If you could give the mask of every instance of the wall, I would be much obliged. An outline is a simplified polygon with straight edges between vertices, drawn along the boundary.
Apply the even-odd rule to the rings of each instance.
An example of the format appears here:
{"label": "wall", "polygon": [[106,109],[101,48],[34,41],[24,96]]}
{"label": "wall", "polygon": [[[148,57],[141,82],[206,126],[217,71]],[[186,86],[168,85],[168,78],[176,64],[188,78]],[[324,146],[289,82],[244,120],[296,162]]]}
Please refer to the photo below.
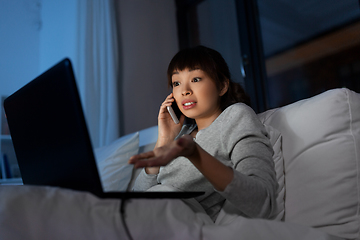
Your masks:
{"label": "wall", "polygon": [[61,60],[66,57],[70,58],[74,67],[74,71],[76,71],[77,55],[77,5],[77,1],[69,0],[42,0],[41,9],[42,26],[41,30],[39,46],[39,71],[40,73],[46,70]]}
{"label": "wall", "polygon": [[0,84],[0,95],[9,95],[16,90],[37,76],[39,72],[39,48],[41,25],[42,25],[40,13],[41,3],[40,5],[40,0],[14,0],[10,1],[6,0],[0,0]]}
{"label": "wall", "polygon": [[228,65],[231,73],[232,80],[239,83],[245,87],[245,84],[243,76],[241,72],[242,62],[242,56],[239,42],[240,42],[237,17],[236,6],[235,1],[229,0],[225,1],[209,0],[200,3],[197,8],[198,19],[199,39],[200,44],[215,49],[221,53]]}
{"label": "wall", "polygon": [[9,95],[63,58],[68,57],[76,60],[76,20],[77,5],[75,1],[68,0],[64,1],[34,0],[0,0],[0,73],[0,95]]}
{"label": "wall", "polygon": [[[170,91],[167,87],[166,80],[166,73],[167,65],[178,49],[175,6],[174,1],[164,0],[151,1],[145,0],[116,0],[117,3],[122,70],[121,79],[123,83],[119,90],[122,115],[121,127],[122,135],[143,129],[157,124],[157,116],[160,105]],[[0,95],[9,95],[64,57],[70,57],[76,70],[77,18],[78,7],[77,1],[69,0],[0,0]]]}
{"label": "wall", "polygon": [[120,30],[120,34],[122,62],[122,73],[123,83],[122,87],[123,101],[122,103],[124,124],[122,127],[125,134],[156,125],[159,108],[161,104],[170,92],[167,86],[167,82],[166,73],[168,64],[173,56],[178,50],[178,44],[176,18],[176,10],[174,1],[164,0],[149,1],[147,0],[119,0],[118,5],[118,18]]}

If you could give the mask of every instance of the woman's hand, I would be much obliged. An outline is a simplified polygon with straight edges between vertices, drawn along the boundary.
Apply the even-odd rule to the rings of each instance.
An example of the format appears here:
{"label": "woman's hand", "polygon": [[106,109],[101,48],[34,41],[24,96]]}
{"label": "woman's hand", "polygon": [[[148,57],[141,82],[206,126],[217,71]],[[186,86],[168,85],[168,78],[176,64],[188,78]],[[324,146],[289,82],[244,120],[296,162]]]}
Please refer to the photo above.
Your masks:
{"label": "woman's hand", "polygon": [[180,124],[175,124],[170,115],[167,109],[167,107],[172,105],[174,101],[175,101],[172,93],[167,96],[165,100],[162,104],[159,111],[158,120],[158,140],[156,146],[156,147],[160,147],[165,145],[173,141],[180,131],[185,118],[186,117],[182,114],[179,120]]}
{"label": "woman's hand", "polygon": [[196,148],[196,144],[190,135],[184,135],[184,136],[172,142],[161,147],[156,148],[152,151],[144,153],[139,154],[131,157],[128,163],[133,164],[135,168],[152,167],[157,167],[164,166],[170,163],[171,161],[180,156],[189,157],[193,154]]}
{"label": "woman's hand", "polygon": [[233,179],[233,169],[225,165],[201,148],[193,139],[190,135],[185,135],[175,141],[146,153],[139,154],[131,157],[128,163],[133,164],[135,168],[140,168],[144,167],[147,169],[154,169],[166,165],[179,156],[183,156],[189,159],[192,163],[209,181],[218,191],[224,191],[227,186]]}
{"label": "woman's hand", "polygon": [[[162,104],[159,111],[158,118],[158,138],[155,147],[155,149],[166,145],[172,142],[179,133],[181,129],[183,123],[185,119],[184,115],[181,116],[178,124],[175,124],[172,118],[167,109],[167,107],[172,105],[174,101],[173,95],[172,93],[167,96],[165,100]],[[151,174],[157,174],[159,171],[159,167],[149,167],[149,166],[145,168],[146,173]],[[148,156],[146,154],[145,158]]]}

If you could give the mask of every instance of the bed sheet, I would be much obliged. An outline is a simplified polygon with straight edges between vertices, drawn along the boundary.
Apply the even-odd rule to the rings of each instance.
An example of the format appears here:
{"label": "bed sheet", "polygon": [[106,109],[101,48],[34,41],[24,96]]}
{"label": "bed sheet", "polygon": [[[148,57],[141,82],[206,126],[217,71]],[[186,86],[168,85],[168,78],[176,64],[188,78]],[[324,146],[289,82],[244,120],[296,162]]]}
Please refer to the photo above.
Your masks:
{"label": "bed sheet", "polygon": [[[38,239],[129,239],[121,219],[120,209],[121,201],[112,199],[100,199],[89,193],[51,187],[29,186],[0,186],[0,239]],[[225,239],[229,240],[236,239],[292,239],[296,240],[311,239],[337,240],[337,238],[311,228],[294,224],[274,221],[256,219],[236,218],[230,223],[225,225],[215,225],[208,216],[200,212],[196,213],[181,200],[157,199],[141,199],[124,201],[125,221],[133,239],[192,239],[205,240]]]}

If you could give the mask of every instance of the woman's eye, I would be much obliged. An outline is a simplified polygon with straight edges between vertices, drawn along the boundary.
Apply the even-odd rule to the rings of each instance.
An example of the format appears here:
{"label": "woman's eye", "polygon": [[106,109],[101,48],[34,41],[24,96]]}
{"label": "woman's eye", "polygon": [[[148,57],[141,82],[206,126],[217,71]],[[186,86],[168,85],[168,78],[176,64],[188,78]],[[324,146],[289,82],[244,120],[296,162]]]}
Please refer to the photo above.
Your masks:
{"label": "woman's eye", "polygon": [[198,82],[202,79],[197,77],[193,79],[193,82]]}
{"label": "woman's eye", "polygon": [[172,85],[174,87],[179,86],[180,83],[178,82],[173,82]]}

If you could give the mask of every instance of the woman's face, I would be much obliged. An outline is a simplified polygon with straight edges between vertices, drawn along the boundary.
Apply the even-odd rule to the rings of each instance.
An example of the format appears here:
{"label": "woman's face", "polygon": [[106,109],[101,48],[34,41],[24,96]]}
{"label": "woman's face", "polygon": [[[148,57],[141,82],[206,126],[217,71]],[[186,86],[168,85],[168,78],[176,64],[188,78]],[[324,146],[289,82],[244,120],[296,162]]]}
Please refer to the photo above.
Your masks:
{"label": "woman's face", "polygon": [[173,95],[179,108],[184,115],[195,120],[197,123],[199,130],[205,128],[211,124],[221,113],[220,102],[220,97],[225,94],[227,89],[223,92],[225,90],[218,90],[214,81],[205,72],[200,69],[185,69],[182,71],[175,71],[172,76]]}

